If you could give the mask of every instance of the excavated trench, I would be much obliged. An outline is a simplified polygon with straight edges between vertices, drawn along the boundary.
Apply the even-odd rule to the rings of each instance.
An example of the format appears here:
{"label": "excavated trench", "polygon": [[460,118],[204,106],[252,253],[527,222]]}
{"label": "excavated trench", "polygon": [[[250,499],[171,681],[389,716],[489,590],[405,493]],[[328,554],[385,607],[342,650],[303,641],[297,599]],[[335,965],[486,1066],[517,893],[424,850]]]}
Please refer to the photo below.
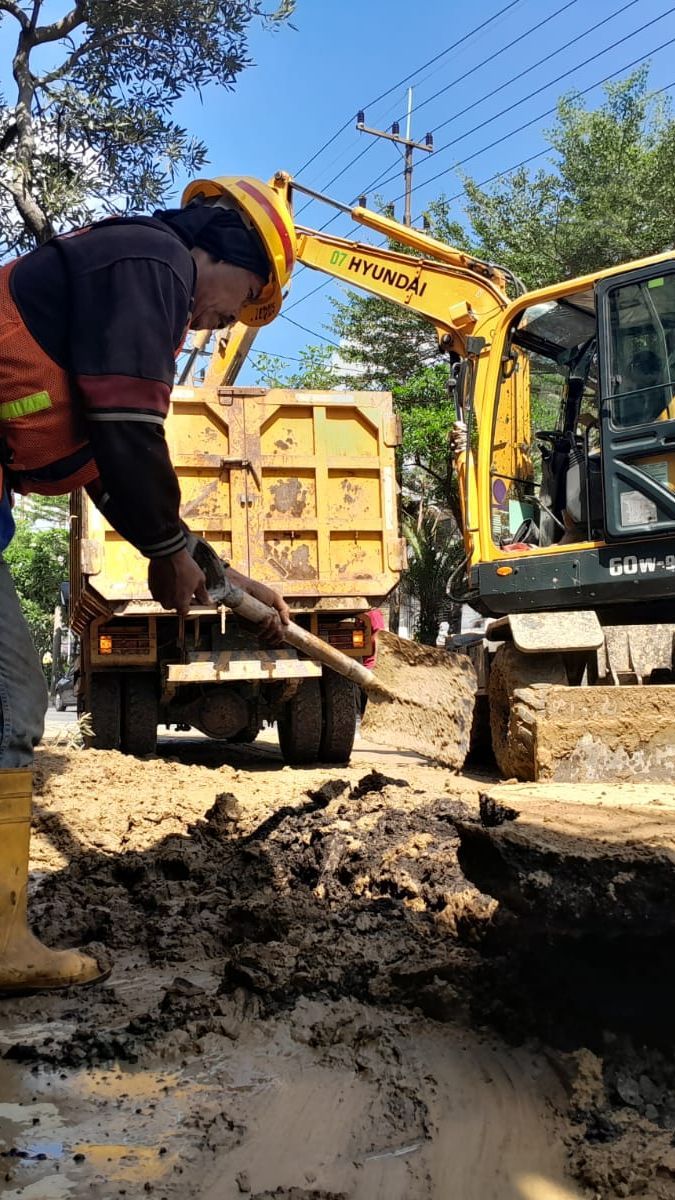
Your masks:
{"label": "excavated trench", "polygon": [[[535,887],[537,875],[555,880],[555,848],[545,863],[512,848],[509,862],[484,832],[516,827],[501,801],[479,800],[489,783],[390,755],[351,768],[292,771],[254,749],[242,769],[209,763],[209,753],[184,750],[181,760],[133,760],[102,752],[41,754],[36,808],[34,921],[41,936],[54,945],[78,941],[114,958],[116,968],[106,986],[77,993],[0,1001],[0,1196],[42,1200],[54,1196],[179,1196],[385,1199],[566,1200],[577,1196],[675,1198],[675,1063],[669,1019],[673,999],[672,930],[656,920],[649,938],[616,922],[566,928],[554,885]],[[655,913],[667,899],[665,876],[652,898]],[[562,870],[570,894],[574,872]]]}

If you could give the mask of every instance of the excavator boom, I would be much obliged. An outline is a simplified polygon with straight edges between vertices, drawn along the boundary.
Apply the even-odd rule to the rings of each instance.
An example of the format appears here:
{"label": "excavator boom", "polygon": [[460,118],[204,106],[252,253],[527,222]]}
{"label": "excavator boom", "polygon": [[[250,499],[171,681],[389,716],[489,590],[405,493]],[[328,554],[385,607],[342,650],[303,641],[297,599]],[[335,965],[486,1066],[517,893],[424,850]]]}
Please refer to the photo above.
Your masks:
{"label": "excavator boom", "polygon": [[477,274],[460,255],[455,266],[432,258],[412,256],[386,247],[377,247],[298,227],[298,258],[303,264],[407,309],[426,319],[435,326],[443,350],[452,350],[463,357],[466,353],[466,337],[475,335],[486,321],[493,319],[509,304],[504,290],[505,280]]}

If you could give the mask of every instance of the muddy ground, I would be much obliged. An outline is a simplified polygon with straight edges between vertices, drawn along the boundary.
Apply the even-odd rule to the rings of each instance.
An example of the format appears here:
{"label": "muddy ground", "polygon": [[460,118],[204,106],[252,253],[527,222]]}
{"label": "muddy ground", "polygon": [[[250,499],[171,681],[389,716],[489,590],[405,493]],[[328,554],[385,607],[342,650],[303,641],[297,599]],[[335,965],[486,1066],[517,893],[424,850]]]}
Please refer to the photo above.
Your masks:
{"label": "muddy ground", "polygon": [[643,962],[625,958],[625,945],[546,937],[469,883],[459,866],[457,826],[479,821],[480,797],[491,784],[481,774],[460,776],[405,755],[362,748],[349,768],[284,769],[270,746],[229,749],[225,764],[211,744],[186,741],[164,747],[162,758],[140,761],[105,752],[48,748],[39,754],[32,858],[34,924],[50,945],[78,943],[115,962],[106,985],[59,996],[0,1000],[0,1196],[33,1200],[91,1197],[318,1200],[570,1200],[575,1197],[675,1198],[675,1067],[671,1031],[673,954],[662,938],[643,948]]}

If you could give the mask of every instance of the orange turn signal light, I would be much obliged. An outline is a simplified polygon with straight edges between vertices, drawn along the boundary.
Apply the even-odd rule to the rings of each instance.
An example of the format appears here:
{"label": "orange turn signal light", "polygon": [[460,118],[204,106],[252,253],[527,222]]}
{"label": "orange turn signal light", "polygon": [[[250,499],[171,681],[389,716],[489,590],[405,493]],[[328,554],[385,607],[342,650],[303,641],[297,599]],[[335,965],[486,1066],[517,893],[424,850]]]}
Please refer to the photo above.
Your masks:
{"label": "orange turn signal light", "polygon": [[501,566],[496,568],[496,574],[499,576],[510,576],[513,572],[513,568],[509,566]]}
{"label": "orange turn signal light", "polygon": [[109,635],[100,635],[98,640],[99,642],[99,653],[102,655],[112,654],[113,648],[112,637]]}
{"label": "orange turn signal light", "polygon": [[359,629],[355,629],[352,633],[352,644],[353,648],[363,648],[365,644],[365,635],[363,630]]}

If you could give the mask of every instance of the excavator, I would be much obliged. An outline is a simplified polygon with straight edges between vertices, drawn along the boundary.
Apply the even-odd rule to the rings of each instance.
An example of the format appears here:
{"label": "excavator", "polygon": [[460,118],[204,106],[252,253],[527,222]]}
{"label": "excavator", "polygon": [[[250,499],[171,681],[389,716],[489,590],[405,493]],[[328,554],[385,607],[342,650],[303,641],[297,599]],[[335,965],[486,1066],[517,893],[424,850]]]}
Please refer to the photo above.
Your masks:
{"label": "excavator", "polygon": [[[448,357],[459,422],[450,447],[459,486],[465,558],[450,585],[452,597],[462,603],[462,629],[450,642],[473,659],[479,683],[473,734],[477,743],[488,734],[501,774],[523,780],[670,779],[675,759],[675,254],[671,251],[530,291],[503,266],[483,261],[381,213],[333,201],[279,171],[271,182],[292,212],[295,192],[323,201],[387,240],[381,247],[295,225],[298,262],[409,310],[435,326],[440,351]],[[227,334],[217,334],[207,378],[231,387],[258,331],[236,324]]]}

